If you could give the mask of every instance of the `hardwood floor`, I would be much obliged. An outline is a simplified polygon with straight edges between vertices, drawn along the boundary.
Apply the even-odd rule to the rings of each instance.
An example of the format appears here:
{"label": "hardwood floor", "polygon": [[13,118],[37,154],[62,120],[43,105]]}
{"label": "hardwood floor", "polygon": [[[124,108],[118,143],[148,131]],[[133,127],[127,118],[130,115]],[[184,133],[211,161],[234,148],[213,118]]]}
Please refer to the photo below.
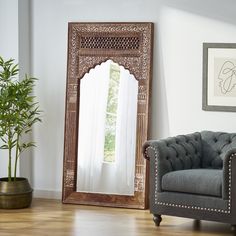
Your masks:
{"label": "hardwood floor", "polygon": [[75,205],[67,205],[55,200],[38,199],[34,199],[31,208],[18,210],[0,210],[0,236],[19,236],[26,236],[30,235],[35,236],[39,235],[42,236],[93,236],[154,236],[182,236],[186,235],[191,236],[201,236],[206,235],[223,236],[234,235],[230,230],[230,226],[225,224],[203,221],[198,226],[194,220],[167,216],[163,216],[163,220],[159,228],[155,227],[150,214],[148,210],[136,210],[89,206]]}

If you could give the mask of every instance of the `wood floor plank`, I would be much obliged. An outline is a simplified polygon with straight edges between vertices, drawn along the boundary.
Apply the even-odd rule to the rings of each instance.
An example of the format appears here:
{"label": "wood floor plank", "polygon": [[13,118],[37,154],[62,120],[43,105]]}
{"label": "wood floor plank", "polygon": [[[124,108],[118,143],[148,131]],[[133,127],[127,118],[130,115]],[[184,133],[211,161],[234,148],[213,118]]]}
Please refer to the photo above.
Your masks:
{"label": "wood floor plank", "polygon": [[230,225],[213,222],[201,221],[199,226],[195,220],[175,217],[164,216],[160,227],[155,227],[151,215],[148,210],[137,210],[88,206],[63,204],[59,201],[55,200],[38,199],[34,199],[31,208],[16,210],[0,210],[0,236],[26,236],[30,235],[35,236],[95,236],[181,236],[187,235],[192,236],[208,236],[212,235],[217,236],[223,236],[234,235],[230,230]]}

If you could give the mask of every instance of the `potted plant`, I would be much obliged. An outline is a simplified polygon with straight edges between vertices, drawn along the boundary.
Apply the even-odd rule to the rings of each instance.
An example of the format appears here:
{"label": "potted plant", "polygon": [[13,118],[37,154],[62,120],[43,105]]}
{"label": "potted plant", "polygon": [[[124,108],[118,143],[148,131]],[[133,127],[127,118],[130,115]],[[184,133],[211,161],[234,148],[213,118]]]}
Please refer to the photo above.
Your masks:
{"label": "potted plant", "polygon": [[30,206],[32,199],[32,190],[27,179],[23,178],[17,177],[17,166],[22,153],[29,148],[35,146],[34,142],[30,141],[23,141],[23,137],[32,131],[32,126],[37,122],[41,122],[40,115],[41,111],[39,109],[38,102],[35,102],[35,96],[32,95],[36,79],[26,75],[24,79],[20,80],[16,78],[19,72],[18,65],[14,64],[14,60],[12,59],[5,61],[0,56],[0,134],[1,144],[0,149],[6,149],[8,154],[8,176],[0,179],[0,208],[22,208]]}

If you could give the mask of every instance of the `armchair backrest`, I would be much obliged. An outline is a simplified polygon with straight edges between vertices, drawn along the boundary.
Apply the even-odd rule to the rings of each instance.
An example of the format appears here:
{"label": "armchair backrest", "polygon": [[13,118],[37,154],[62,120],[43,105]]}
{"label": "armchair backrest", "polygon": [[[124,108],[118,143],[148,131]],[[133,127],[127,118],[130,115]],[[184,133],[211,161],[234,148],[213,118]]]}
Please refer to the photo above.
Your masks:
{"label": "armchair backrest", "polygon": [[170,137],[166,139],[158,141],[158,152],[162,157],[162,158],[166,160],[162,163],[165,163],[165,168],[163,167],[162,169],[168,169],[168,171],[173,171],[185,169],[200,168],[201,162],[201,136],[199,132],[195,133],[186,135],[179,135],[175,137]]}
{"label": "armchair backrest", "polygon": [[215,132],[209,131],[202,131],[201,133],[202,147],[202,167],[205,168],[214,168],[221,169],[223,166],[223,160],[226,154],[230,149],[235,148],[236,148],[236,133]]}

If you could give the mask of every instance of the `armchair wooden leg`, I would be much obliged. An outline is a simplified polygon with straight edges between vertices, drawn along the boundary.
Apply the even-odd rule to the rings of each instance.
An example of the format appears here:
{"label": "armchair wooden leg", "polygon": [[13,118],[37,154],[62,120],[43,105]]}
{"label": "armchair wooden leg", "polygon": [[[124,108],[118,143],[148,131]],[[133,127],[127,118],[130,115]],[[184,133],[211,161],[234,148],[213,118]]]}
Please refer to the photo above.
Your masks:
{"label": "armchair wooden leg", "polygon": [[194,230],[196,230],[196,231],[200,229],[201,222],[199,221],[201,220],[195,219],[193,225]]}
{"label": "armchair wooden leg", "polygon": [[236,232],[236,225],[231,225],[231,230],[235,232]]}
{"label": "armchair wooden leg", "polygon": [[161,215],[155,214],[153,216],[153,220],[156,226],[159,226],[161,221],[162,221],[162,219]]}

